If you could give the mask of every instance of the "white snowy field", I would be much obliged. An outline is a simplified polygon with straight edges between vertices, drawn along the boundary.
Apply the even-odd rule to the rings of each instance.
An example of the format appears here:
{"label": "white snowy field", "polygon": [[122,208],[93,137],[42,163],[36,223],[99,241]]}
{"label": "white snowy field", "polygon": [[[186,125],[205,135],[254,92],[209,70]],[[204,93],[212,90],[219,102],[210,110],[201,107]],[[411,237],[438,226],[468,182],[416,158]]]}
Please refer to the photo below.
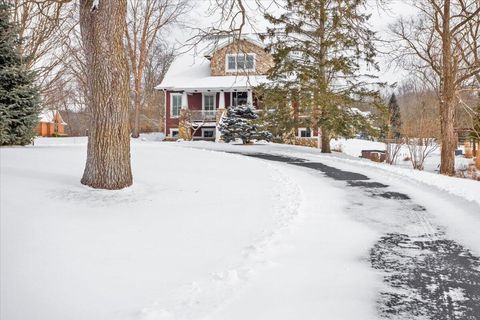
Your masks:
{"label": "white snowy field", "polygon": [[349,205],[361,196],[308,169],[220,152],[213,150],[293,155],[364,173],[407,193],[434,214],[422,219],[422,229],[434,224],[443,225],[450,236],[480,255],[480,186],[479,182],[443,177],[433,181],[428,172],[418,178],[403,173],[409,170],[389,171],[379,165],[340,155],[322,156],[315,149],[277,145],[241,146],[201,142],[189,143],[170,143],[147,141],[132,141],[133,187],[119,191],[92,190],[80,184],[86,153],[86,140],[82,138],[59,139],[37,139],[34,147],[0,149],[0,215],[1,221],[0,318],[8,320],[36,319],[40,320],[89,319],[115,320],[134,319],[377,319],[376,298],[383,279],[366,261],[370,247],[387,228],[397,228],[401,221],[388,216],[373,223],[349,209]]}
{"label": "white snowy field", "polygon": [[[336,140],[331,140],[331,147],[353,157],[361,157],[361,151],[365,149],[383,150],[387,149],[385,143],[358,139],[340,139]],[[430,153],[425,160],[424,167],[426,172],[439,172],[440,164],[440,148],[437,148]],[[409,160],[405,160],[410,156],[407,146],[402,146],[398,154],[396,165],[394,166],[402,168],[412,168],[412,164]],[[456,170],[466,169],[469,164],[473,163],[473,159],[467,159],[462,155],[455,157],[455,166]]]}

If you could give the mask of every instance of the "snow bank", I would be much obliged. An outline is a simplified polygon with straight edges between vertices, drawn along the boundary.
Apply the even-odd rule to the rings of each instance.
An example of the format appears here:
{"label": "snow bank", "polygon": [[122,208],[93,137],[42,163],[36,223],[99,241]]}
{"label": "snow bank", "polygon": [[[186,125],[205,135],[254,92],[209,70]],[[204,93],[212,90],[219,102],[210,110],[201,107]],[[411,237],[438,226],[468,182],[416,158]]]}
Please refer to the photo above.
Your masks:
{"label": "snow bank", "polygon": [[446,176],[430,172],[414,170],[385,164],[381,164],[365,160],[359,160],[341,159],[341,161],[352,163],[359,165],[373,167],[389,173],[415,182],[419,182],[434,188],[462,198],[480,205],[480,182],[472,180]]}
{"label": "snow bank", "polygon": [[163,141],[165,138],[165,136],[163,132],[153,132],[151,133],[144,133],[140,134],[140,140],[143,141]]}
{"label": "snow bank", "polygon": [[[88,137],[84,136],[80,137],[36,137],[34,141],[33,147],[47,147],[52,148],[50,147],[65,146],[71,146],[86,145],[88,141]],[[31,145],[26,148],[32,147]]]}
{"label": "snow bank", "polygon": [[[366,149],[381,150],[385,150],[386,146],[385,143],[366,140],[356,139],[338,139],[331,141],[331,146],[333,150],[338,151],[353,157],[357,158],[361,156],[361,151]],[[436,148],[425,160],[424,166],[426,172],[438,172],[440,164],[440,148]],[[406,158],[410,156],[408,148],[403,145],[398,153],[396,167],[408,168],[412,168],[411,162]],[[467,159],[463,156],[457,156],[455,159],[455,167],[457,170],[466,168],[470,163],[474,163],[472,159]]]}
{"label": "snow bank", "polygon": [[[410,162],[402,161],[402,159],[408,155],[408,151],[404,148],[400,153],[398,164],[393,166],[391,165],[372,162],[368,160],[358,158],[361,154],[361,150],[366,149],[374,149],[385,150],[385,144],[371,141],[355,139],[343,140],[332,140],[332,147],[343,150],[342,152],[357,159],[342,159],[340,160],[363,166],[377,168],[407,179],[433,187],[475,203],[480,205],[480,183],[477,181],[452,177],[447,177],[433,172],[438,172],[438,168],[440,163],[440,150],[437,150],[427,158],[425,163],[426,171],[411,170]],[[472,162],[472,159],[467,159],[462,156],[457,156],[455,160],[456,169],[462,169]]]}
{"label": "snow bank", "polygon": [[365,149],[381,150],[385,150],[385,145],[384,143],[366,140],[354,139],[339,139],[331,141],[331,149],[342,152],[353,157],[361,157],[361,151]]}

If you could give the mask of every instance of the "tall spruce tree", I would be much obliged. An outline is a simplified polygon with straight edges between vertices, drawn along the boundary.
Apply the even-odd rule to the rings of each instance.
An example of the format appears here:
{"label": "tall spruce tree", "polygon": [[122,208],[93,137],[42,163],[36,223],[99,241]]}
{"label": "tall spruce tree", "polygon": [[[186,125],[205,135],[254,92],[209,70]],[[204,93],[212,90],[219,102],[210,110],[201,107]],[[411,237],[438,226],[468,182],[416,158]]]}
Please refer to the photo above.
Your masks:
{"label": "tall spruce tree", "polygon": [[395,94],[393,93],[390,98],[388,106],[389,116],[389,137],[395,139],[396,139],[400,138],[401,134],[401,123],[400,108]]}
{"label": "tall spruce tree", "polygon": [[27,69],[24,63],[24,59],[20,55],[18,51],[20,40],[16,32],[14,26],[10,21],[10,5],[5,0],[0,0],[0,141],[1,145],[24,145],[30,143],[35,135],[35,128],[38,124],[39,106],[39,95],[37,87],[34,84],[34,74]]}
{"label": "tall spruce tree", "polygon": [[322,143],[322,152],[330,153],[330,141],[332,137],[352,132],[352,125],[357,122],[350,118],[353,114],[349,107],[369,97],[376,98],[370,101],[378,101],[379,97],[369,81],[373,76],[361,72],[363,67],[368,66],[378,69],[375,61],[374,34],[368,26],[369,15],[365,14],[366,0],[345,1],[341,0],[287,0],[284,13],[278,17],[267,13],[266,19],[273,24],[266,36],[272,41],[267,48],[273,52],[275,65],[269,72],[269,78],[273,80],[277,89],[290,91],[292,96],[299,96],[300,112],[308,115],[312,127],[321,127]]}

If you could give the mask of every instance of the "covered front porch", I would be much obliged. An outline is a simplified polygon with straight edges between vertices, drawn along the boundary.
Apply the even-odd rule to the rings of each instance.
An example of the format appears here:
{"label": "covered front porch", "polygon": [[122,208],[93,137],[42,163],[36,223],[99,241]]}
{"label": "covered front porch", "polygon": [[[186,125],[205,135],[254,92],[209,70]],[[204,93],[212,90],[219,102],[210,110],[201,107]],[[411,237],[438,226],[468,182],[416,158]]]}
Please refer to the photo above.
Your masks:
{"label": "covered front porch", "polygon": [[174,107],[180,107],[182,109],[187,109],[192,111],[192,121],[214,120],[216,114],[216,110],[220,109],[225,109],[230,106],[245,105],[249,105],[256,107],[257,103],[256,103],[252,89],[248,89],[234,89],[229,91],[225,90],[184,90],[181,94],[181,106],[176,106],[175,101],[172,101]]}
{"label": "covered front porch", "polygon": [[250,88],[243,88],[233,89],[228,90],[220,89],[215,90],[213,89],[203,90],[199,89],[185,90],[181,93],[181,100],[177,98],[172,99],[172,114],[185,114],[191,127],[193,140],[205,140],[218,141],[220,137],[220,133],[218,129],[218,125],[226,111],[230,106],[249,105],[256,107],[256,101],[253,93]]}

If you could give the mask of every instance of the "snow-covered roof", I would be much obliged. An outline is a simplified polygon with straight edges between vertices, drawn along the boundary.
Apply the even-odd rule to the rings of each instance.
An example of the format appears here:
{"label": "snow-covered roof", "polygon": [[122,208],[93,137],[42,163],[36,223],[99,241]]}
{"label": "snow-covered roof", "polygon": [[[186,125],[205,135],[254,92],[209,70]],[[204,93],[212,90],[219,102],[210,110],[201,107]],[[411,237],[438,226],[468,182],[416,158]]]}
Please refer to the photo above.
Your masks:
{"label": "snow-covered roof", "polygon": [[60,114],[58,111],[52,110],[44,110],[39,116],[39,122],[52,123],[54,123],[55,115],[57,113],[58,113],[59,121],[60,124],[66,125],[68,124],[64,122]]}
{"label": "snow-covered roof", "polygon": [[[156,87],[156,89],[163,90],[191,91],[224,90],[243,90],[269,82],[266,76],[262,75],[239,75],[217,76],[211,76],[210,61],[205,57],[209,53],[191,52],[187,52],[177,57],[170,67],[162,83]],[[218,43],[214,50],[219,50]],[[250,41],[258,45],[252,38]]]}

